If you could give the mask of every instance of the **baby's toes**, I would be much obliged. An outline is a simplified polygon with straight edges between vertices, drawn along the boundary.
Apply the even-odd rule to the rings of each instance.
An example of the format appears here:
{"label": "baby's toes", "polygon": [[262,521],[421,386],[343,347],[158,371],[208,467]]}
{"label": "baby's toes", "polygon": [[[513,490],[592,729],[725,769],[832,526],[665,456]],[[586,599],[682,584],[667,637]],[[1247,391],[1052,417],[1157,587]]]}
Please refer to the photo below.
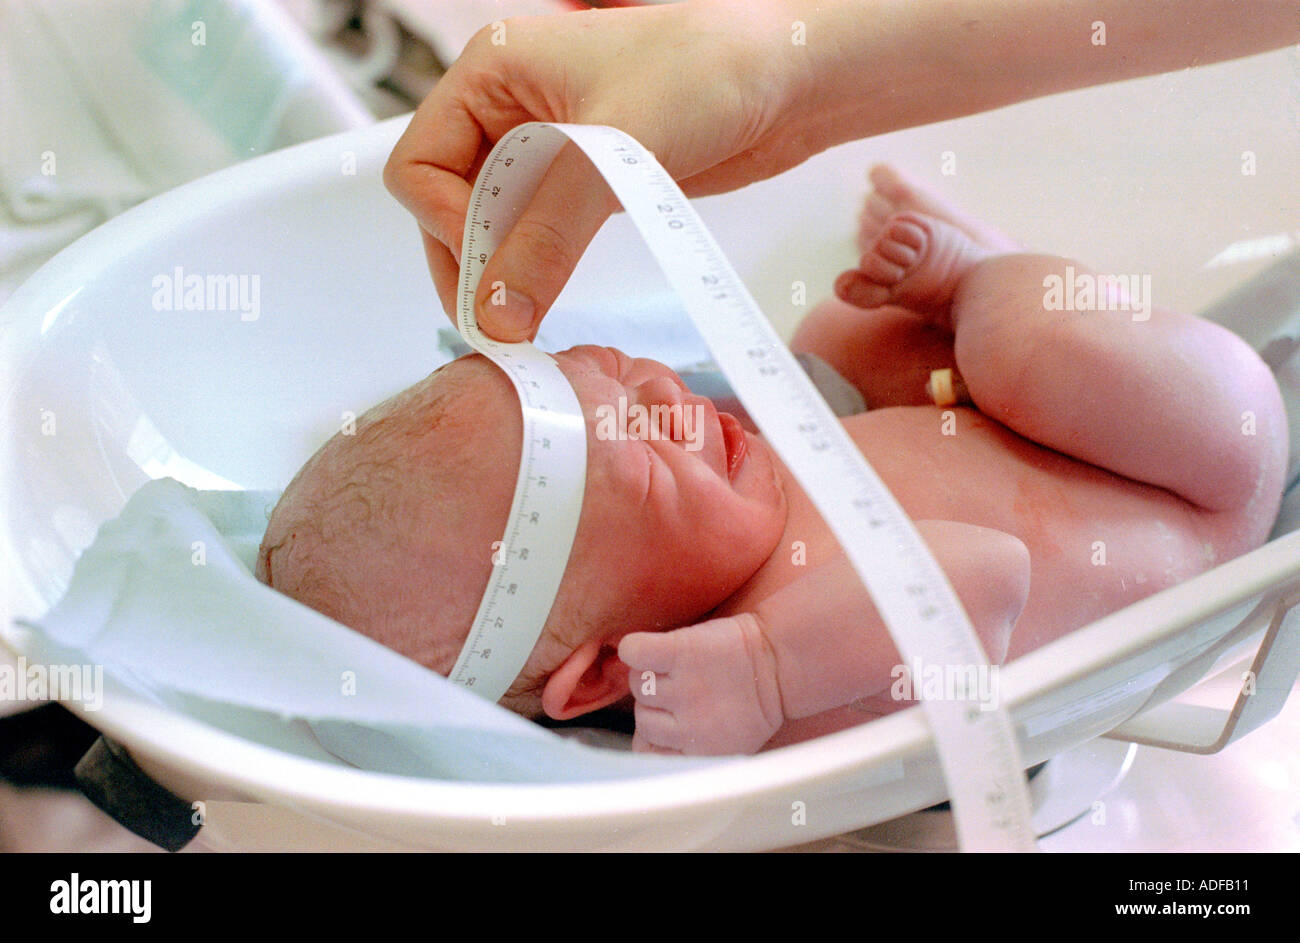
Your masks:
{"label": "baby's toes", "polygon": [[858,222],[859,226],[857,241],[859,251],[864,253],[869,250],[889,219],[897,211],[894,203],[874,188],[868,195],[859,214]]}
{"label": "baby's toes", "polygon": [[887,163],[873,165],[867,175],[875,193],[880,193],[882,199],[898,209],[921,209],[920,193],[916,184],[892,165]]}
{"label": "baby's toes", "polygon": [[841,273],[834,282],[833,290],[839,299],[858,308],[867,309],[879,308],[893,300],[893,287],[900,282],[905,275],[905,270],[900,266],[880,257],[864,257],[863,267]]}
{"label": "baby's toes", "polygon": [[893,281],[901,280],[906,271],[916,265],[925,249],[927,241],[927,232],[916,222],[905,216],[897,216],[891,221],[872,247],[871,256],[892,265],[891,272],[896,269],[898,273]]}
{"label": "baby's toes", "polygon": [[888,289],[899,282],[905,277],[907,269],[905,264],[894,261],[890,256],[878,251],[874,251],[863,255],[859,263],[858,274],[868,281]]}
{"label": "baby's toes", "polygon": [[835,293],[843,300],[860,308],[875,308],[894,300],[897,288],[923,258],[927,242],[927,231],[907,216],[896,215],[890,218],[861,258],[857,269],[842,274],[835,283]]}
{"label": "baby's toes", "polygon": [[908,211],[892,217],[868,253],[863,256],[858,270],[841,275],[836,284],[836,293],[845,302],[866,308],[892,303],[920,310],[947,309],[960,282],[976,263],[992,252],[978,245],[963,231],[939,219]]}

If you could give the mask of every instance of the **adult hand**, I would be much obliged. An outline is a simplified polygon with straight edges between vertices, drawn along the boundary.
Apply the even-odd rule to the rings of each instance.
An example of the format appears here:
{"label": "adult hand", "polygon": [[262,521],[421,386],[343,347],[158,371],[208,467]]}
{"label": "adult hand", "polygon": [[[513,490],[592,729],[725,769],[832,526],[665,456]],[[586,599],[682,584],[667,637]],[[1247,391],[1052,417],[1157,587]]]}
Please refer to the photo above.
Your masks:
{"label": "adult hand", "polygon": [[[819,149],[797,120],[801,63],[791,51],[789,20],[781,4],[713,3],[615,9],[508,20],[480,31],[418,109],[384,169],[385,184],[419,221],[429,267],[444,307],[453,320],[463,229],[472,183],[493,144],[516,125],[533,120],[617,126],[642,142],[691,196],[726,191],[792,167]],[[477,322],[487,334],[505,342],[531,338],[597,230],[618,203],[582,153],[569,144],[556,159],[537,192],[484,271],[476,301]],[[504,283],[506,304],[492,304],[492,284]]]}
{"label": "adult hand", "polygon": [[[653,152],[689,195],[723,192],[787,169],[834,143],[958,116],[1064,90],[1247,55],[1300,42],[1300,7],[1294,3],[1212,0],[1136,4],[1125,0],[919,0],[903,3],[862,0],[689,0],[664,6],[610,9],[508,20],[480,32],[419,108],[385,168],[385,184],[419,221],[432,274],[445,309],[454,311],[459,256],[471,184],[492,145],[514,126],[531,120],[612,125],[630,133]],[[535,197],[485,269],[476,305],[479,323],[488,334],[506,342],[530,338],[567,280],[590,239],[616,204],[582,154],[570,146],[559,155]],[[492,284],[504,282],[508,304],[491,305]],[[1100,24],[1110,36],[1102,45],[1095,36]]]}

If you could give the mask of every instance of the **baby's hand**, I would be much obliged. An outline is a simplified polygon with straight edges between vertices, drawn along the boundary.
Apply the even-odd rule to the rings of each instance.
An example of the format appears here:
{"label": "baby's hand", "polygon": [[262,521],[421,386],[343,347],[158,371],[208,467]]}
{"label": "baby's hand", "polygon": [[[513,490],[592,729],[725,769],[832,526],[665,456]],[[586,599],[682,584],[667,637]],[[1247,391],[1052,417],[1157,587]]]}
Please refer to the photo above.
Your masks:
{"label": "baby's hand", "polygon": [[784,723],[775,656],[754,613],[744,613],[662,633],[633,633],[622,638],[618,658],[630,667],[629,683],[636,702],[634,746],[635,751],[705,755],[750,754],[762,747]]}

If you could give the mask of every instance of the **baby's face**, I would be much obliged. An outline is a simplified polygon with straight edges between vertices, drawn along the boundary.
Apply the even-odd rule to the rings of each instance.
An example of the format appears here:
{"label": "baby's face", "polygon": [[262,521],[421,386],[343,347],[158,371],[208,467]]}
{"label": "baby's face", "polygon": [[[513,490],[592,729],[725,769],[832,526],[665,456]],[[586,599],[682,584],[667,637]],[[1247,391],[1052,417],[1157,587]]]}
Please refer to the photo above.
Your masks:
{"label": "baby's face", "polygon": [[[602,556],[585,562],[594,566],[601,560],[622,559],[628,564],[628,575],[639,568],[650,582],[677,588],[674,598],[693,585],[729,584],[749,577],[771,552],[785,523],[785,503],[775,460],[764,440],[746,431],[732,415],[718,412],[708,399],[691,393],[672,369],[649,359],[634,359],[609,347],[580,346],[557,355],[555,359],[575,389],[588,423],[588,489],[593,505],[582,512],[606,523],[610,530],[581,534],[583,550],[598,549]],[[660,426],[637,422],[637,414],[665,419]],[[617,423],[619,416],[630,417],[624,428]],[[618,550],[630,545],[636,548],[633,555]]]}
{"label": "baby's face", "polygon": [[[494,543],[503,535],[518,468],[522,429],[517,396],[504,373],[476,354],[456,361],[363,416],[354,436],[337,435],[308,463],[287,490],[268,527],[258,574],[272,585],[444,674],[451,669],[488,580]],[[523,675],[541,681],[575,648],[595,638],[614,646],[628,632],[666,630],[696,621],[740,588],[772,553],[784,529],[786,509],[777,463],[766,443],[703,398],[692,394],[669,367],[603,347],[581,346],[554,356],[576,393],[587,423],[587,480],[577,535],[551,617]],[[299,570],[321,585],[321,554],[348,585],[319,606],[309,588],[295,593]],[[614,418],[639,413],[687,417],[665,429],[631,422],[621,429]]]}
{"label": "baby's face", "polygon": [[[639,625],[645,630],[673,628],[698,618],[736,591],[769,557],[784,528],[786,507],[775,460],[764,440],[748,432],[728,413],[719,414],[708,399],[692,394],[671,369],[653,360],[632,358],[610,347],[580,346],[554,356],[572,385],[587,421],[587,478],[582,515],[557,610],[583,612],[582,622],[597,622],[596,630],[619,638]],[[502,374],[484,361],[479,364],[500,380],[498,396],[517,412],[517,398]],[[683,421],[648,427],[635,421],[636,414],[683,417]],[[517,462],[496,466],[499,483],[513,491]],[[561,625],[554,628],[567,641],[580,644],[586,638]],[[505,517],[494,508],[491,513],[501,531]],[[518,451],[519,433],[510,436],[510,445]],[[632,417],[623,428],[617,424],[620,417]]]}

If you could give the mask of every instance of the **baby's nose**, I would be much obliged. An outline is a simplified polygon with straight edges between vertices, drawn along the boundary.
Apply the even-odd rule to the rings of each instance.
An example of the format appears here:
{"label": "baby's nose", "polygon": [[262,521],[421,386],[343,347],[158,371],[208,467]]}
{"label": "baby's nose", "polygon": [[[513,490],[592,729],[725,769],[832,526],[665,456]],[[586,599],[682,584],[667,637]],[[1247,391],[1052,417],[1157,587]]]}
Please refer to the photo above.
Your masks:
{"label": "baby's nose", "polygon": [[682,413],[684,409],[684,394],[679,384],[669,377],[661,375],[646,379],[634,387],[635,401],[648,411],[652,423],[656,428],[657,437],[673,440],[680,438],[682,434]]}
{"label": "baby's nose", "polygon": [[657,405],[680,406],[683,402],[683,393],[681,387],[670,378],[666,376],[657,376],[647,379],[636,385],[635,389],[637,401],[646,406]]}

